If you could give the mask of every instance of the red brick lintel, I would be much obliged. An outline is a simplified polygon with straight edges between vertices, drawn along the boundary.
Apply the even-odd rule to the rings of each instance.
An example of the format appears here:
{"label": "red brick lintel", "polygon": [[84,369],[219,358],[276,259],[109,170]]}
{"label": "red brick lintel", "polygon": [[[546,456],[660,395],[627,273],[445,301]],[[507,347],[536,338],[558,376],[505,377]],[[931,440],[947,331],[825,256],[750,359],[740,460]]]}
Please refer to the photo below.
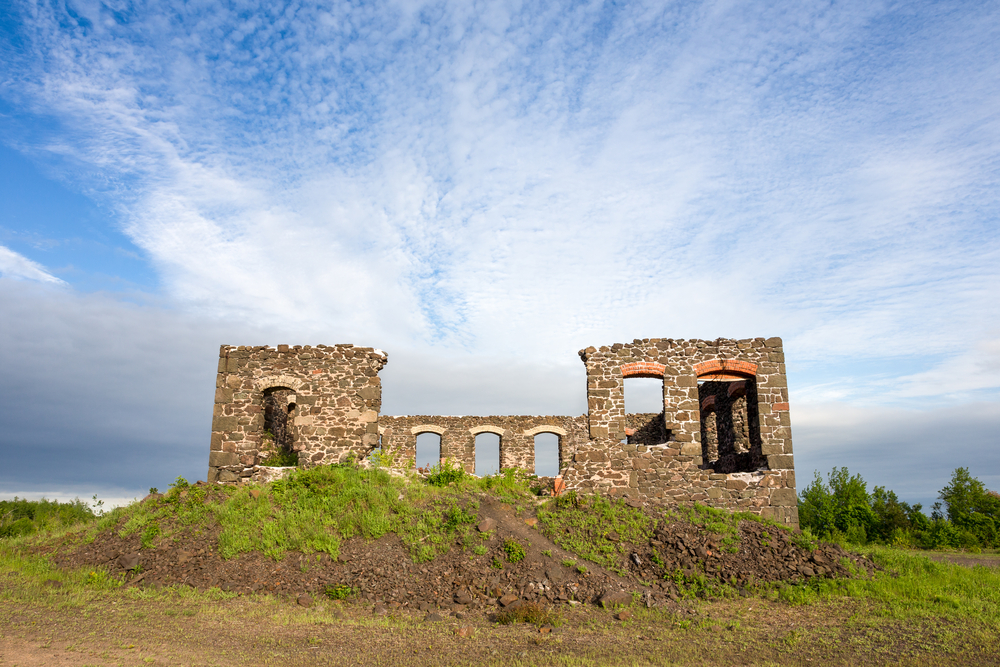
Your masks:
{"label": "red brick lintel", "polygon": [[734,374],[745,376],[756,377],[757,365],[747,361],[728,359],[722,360],[711,360],[699,363],[694,365],[695,374],[699,377],[715,374],[720,376]]}
{"label": "red brick lintel", "polygon": [[776,403],[771,406],[774,411],[789,411],[790,407],[789,403],[786,402],[782,403]]}
{"label": "red brick lintel", "polygon": [[622,377],[663,377],[665,372],[665,365],[655,362],[634,362],[621,365]]}

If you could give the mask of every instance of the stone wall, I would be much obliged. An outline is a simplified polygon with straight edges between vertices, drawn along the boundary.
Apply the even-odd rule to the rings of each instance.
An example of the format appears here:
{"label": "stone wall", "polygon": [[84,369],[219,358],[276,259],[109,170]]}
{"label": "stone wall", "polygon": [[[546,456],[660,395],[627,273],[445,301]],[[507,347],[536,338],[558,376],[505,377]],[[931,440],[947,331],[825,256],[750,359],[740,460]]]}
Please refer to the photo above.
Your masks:
{"label": "stone wall", "polygon": [[[579,351],[588,371],[589,442],[577,451],[573,463],[563,474],[568,487],[611,494],[668,499],[682,503],[701,502],[713,506],[750,511],[796,526],[798,522],[784,358],[780,338],[718,341],[647,339]],[[742,384],[744,403],[754,402],[753,409],[746,409],[745,426],[751,454],[741,457],[712,458],[702,442],[702,399],[728,389],[729,384]],[[669,433],[669,441],[658,445],[628,443],[631,416],[625,414],[624,381],[631,376],[663,378],[664,429]],[[705,397],[700,396],[699,382],[710,385]]]}
{"label": "stone wall", "polygon": [[500,468],[518,467],[530,471],[534,471],[535,459],[534,436],[541,433],[553,433],[559,436],[560,469],[571,462],[578,446],[587,441],[586,417],[550,416],[382,416],[379,423],[383,451],[399,461],[413,461],[416,455],[416,437],[421,433],[438,433],[441,437],[441,459],[451,458],[461,463],[466,471],[471,473],[475,472],[475,442],[477,434],[486,432],[495,433],[500,436]]}
{"label": "stone wall", "polygon": [[279,397],[286,416],[283,436],[298,454],[300,466],[309,466],[340,461],[350,452],[363,455],[378,443],[378,417],[381,406],[381,387],[378,373],[387,361],[387,355],[379,350],[346,344],[331,346],[221,346],[217,378],[209,462],[208,481],[231,482],[253,478],[261,454],[265,417],[265,399]]}
{"label": "stone wall", "polygon": [[[475,435],[486,431],[500,435],[500,467],[534,470],[534,435],[547,431],[560,437],[560,467],[566,488],[680,504],[700,503],[754,513],[798,526],[788,396],[782,343],[779,338],[680,340],[653,338],[579,351],[587,372],[588,415],[582,416],[380,416],[381,388],[378,373],[388,360],[382,351],[348,345],[327,346],[221,347],[208,480],[229,483],[277,474],[258,468],[264,419],[263,406],[269,400],[269,423],[278,424],[283,416],[274,406],[287,405],[285,440],[300,454],[300,465],[340,462],[349,452],[361,457],[379,445],[401,468],[415,459],[417,434],[431,432],[441,435],[441,457],[458,460],[469,473],[475,470]],[[663,412],[656,414],[625,414],[624,383],[630,376],[662,379]]]}

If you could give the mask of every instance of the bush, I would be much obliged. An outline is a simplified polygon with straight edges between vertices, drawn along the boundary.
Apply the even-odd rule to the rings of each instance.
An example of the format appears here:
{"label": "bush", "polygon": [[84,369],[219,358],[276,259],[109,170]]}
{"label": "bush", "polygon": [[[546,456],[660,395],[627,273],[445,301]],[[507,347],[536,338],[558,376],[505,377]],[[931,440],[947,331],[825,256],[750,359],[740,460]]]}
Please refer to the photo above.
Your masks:
{"label": "bush", "polygon": [[463,468],[457,463],[451,460],[446,460],[431,467],[430,471],[426,479],[431,486],[441,487],[445,487],[453,483],[462,481],[466,474]]}
{"label": "bush", "polygon": [[0,538],[13,537],[30,534],[36,531],[68,526],[93,521],[96,517],[94,511],[84,502],[78,499],[63,503],[44,499],[32,501],[15,497],[12,501],[0,501]]}
{"label": "bush", "polygon": [[526,557],[526,552],[523,546],[513,539],[508,539],[504,545],[504,550],[508,562],[515,563],[522,561]]}

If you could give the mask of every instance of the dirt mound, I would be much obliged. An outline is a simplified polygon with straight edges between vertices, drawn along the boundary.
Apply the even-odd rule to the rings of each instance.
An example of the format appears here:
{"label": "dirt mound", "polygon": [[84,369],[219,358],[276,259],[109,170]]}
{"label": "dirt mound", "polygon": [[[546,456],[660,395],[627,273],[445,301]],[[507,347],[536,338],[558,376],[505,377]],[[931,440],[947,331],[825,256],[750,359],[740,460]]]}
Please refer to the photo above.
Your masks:
{"label": "dirt mound", "polygon": [[872,572],[872,563],[833,544],[822,544],[810,551],[797,545],[791,532],[756,521],[739,521],[737,534],[727,540],[688,520],[665,514],[663,509],[632,503],[634,509],[659,521],[649,540],[625,542],[612,532],[598,536],[613,543],[620,559],[604,568],[560,547],[546,535],[533,507],[519,512],[487,494],[479,497],[475,546],[458,539],[449,551],[428,562],[414,563],[410,552],[394,533],[370,542],[358,537],[344,541],[336,560],[324,553],[289,553],[278,562],[256,552],[225,560],[217,552],[219,527],[210,525],[194,530],[179,530],[145,550],[138,535],[121,538],[114,529],[99,533],[90,544],[75,536],[49,553],[58,566],[102,567],[124,578],[128,585],[147,586],[187,585],[201,589],[215,588],[242,593],[268,593],[294,597],[327,595],[364,600],[382,609],[422,610],[445,609],[460,617],[470,613],[487,613],[531,601],[546,604],[604,603],[610,605],[640,601],[648,606],[674,606],[691,596],[708,597],[720,594],[724,583],[740,591],[764,582],[799,581],[813,577],[851,577],[847,562],[861,572]]}

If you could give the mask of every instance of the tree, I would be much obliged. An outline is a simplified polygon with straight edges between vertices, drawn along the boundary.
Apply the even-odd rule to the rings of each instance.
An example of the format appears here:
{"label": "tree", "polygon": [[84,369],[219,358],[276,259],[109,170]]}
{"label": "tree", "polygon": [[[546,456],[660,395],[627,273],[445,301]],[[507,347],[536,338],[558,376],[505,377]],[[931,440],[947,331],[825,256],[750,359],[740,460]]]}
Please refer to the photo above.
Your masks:
{"label": "tree", "polygon": [[976,536],[983,546],[993,546],[999,543],[997,525],[1000,520],[1000,497],[986,489],[983,483],[971,476],[967,468],[961,467],[955,469],[950,483],[940,491],[939,497],[945,504],[948,518],[955,526],[966,530]]}

